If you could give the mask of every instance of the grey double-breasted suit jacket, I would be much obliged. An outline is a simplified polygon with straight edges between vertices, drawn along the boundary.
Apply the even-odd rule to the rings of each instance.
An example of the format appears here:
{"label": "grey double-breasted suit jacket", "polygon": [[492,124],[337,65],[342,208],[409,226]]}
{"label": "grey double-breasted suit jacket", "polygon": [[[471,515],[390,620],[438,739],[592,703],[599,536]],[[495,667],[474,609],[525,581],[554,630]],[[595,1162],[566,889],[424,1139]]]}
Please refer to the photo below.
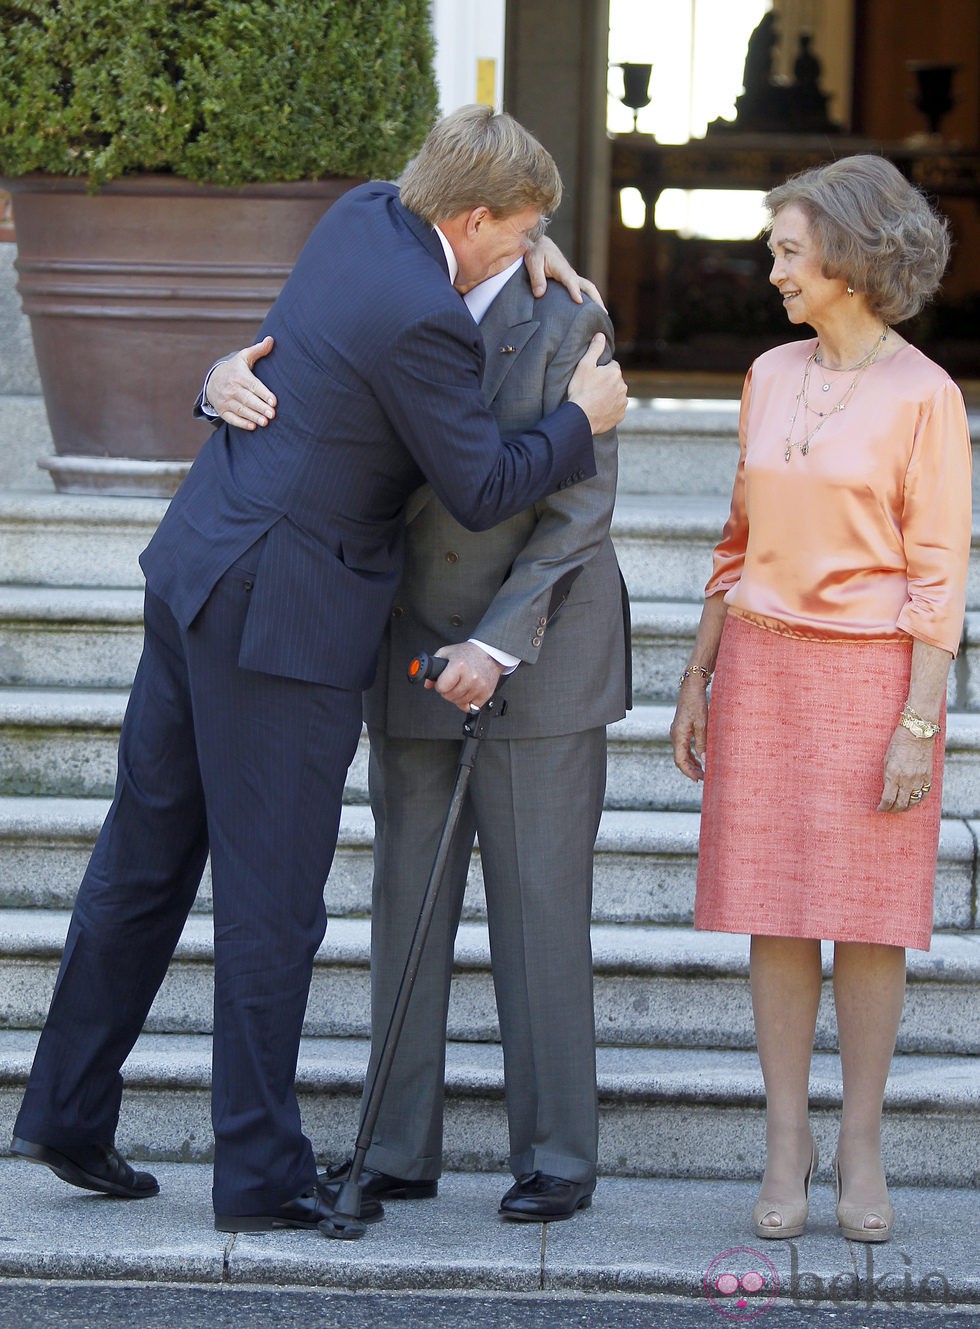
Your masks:
{"label": "grey double-breasted suit jacket", "polygon": [[[390,619],[375,686],[365,697],[367,723],[398,737],[457,738],[460,714],[435,693],[407,687],[404,673],[413,654],[472,637],[514,655],[524,662],[504,684],[509,712],[492,726],[492,738],[536,737],[580,731],[619,720],[630,703],[628,606],[609,530],[617,478],[616,432],[595,439],[597,475],[587,482],[553,494],[488,531],[474,534],[460,526],[427,486],[409,501],[405,572]],[[578,306],[554,283],[542,298],[534,298],[525,270],[520,269],[496,298],[480,325],[486,351],[484,393],[504,434],[557,408],[565,397],[568,379],[591,335],[598,331],[613,335],[607,316],[591,301]],[[573,570],[580,569],[566,593],[561,582]]]}
{"label": "grey double-breasted suit jacket", "polygon": [[[452,787],[463,716],[434,691],[409,687],[405,669],[412,655],[472,637],[523,662],[502,684],[508,712],[492,722],[472,778],[368,1160],[369,1167],[406,1179],[433,1179],[441,1172],[445,1031],[456,935],[474,835],[479,836],[505,1073],[511,1168],[516,1177],[536,1170],[586,1184],[596,1175],[597,1116],[590,934],[593,851],[605,784],[605,726],[623,715],[628,703],[628,621],[622,583],[609,532],[616,486],[616,436],[595,439],[597,474],[592,480],[548,497],[476,537],[458,524],[427,488],[407,504],[405,576],[395,598],[375,685],[365,699],[371,746],[370,785],[376,825],[372,933],[373,1055],[377,1057]],[[571,373],[596,330],[611,336],[610,322],[596,304],[576,305],[560,286],[535,300],[522,267],[499,293],[480,324],[486,355],[484,392],[502,430],[523,427],[563,401]]]}

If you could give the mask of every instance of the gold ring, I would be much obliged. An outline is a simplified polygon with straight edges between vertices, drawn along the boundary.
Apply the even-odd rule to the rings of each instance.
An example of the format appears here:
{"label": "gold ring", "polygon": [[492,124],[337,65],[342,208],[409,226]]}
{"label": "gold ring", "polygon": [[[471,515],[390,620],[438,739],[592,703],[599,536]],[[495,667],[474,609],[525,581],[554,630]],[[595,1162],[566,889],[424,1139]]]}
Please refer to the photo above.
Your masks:
{"label": "gold ring", "polygon": [[923,789],[910,791],[909,798],[909,802],[917,802],[921,800],[923,796]]}
{"label": "gold ring", "polygon": [[931,782],[928,782],[922,786],[922,793],[925,794],[931,791],[932,786]]}

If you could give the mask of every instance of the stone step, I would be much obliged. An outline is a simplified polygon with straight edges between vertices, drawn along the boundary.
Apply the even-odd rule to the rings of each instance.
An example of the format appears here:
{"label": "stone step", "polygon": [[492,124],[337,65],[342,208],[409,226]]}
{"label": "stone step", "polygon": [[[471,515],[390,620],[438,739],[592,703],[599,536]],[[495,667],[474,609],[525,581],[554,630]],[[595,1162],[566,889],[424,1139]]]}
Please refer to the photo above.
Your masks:
{"label": "stone step", "polygon": [[[596,923],[688,924],[692,921],[699,821],[698,813],[605,809],[596,843],[593,918]],[[69,909],[108,806],[106,799],[19,797],[0,797],[0,909]],[[937,929],[970,929],[980,926],[975,906],[979,824],[946,818],[941,825],[935,901]],[[343,810],[338,848],[324,895],[332,917],[366,917],[371,907],[373,823],[368,807],[349,803]],[[485,918],[479,851],[475,851],[462,915],[470,921]],[[210,909],[210,880],[206,871],[195,908],[203,913]]]}
{"label": "stone step", "polygon": [[[0,566],[4,583],[19,585],[137,587],[143,584],[137,559],[166,509],[166,500],[0,491]],[[612,532],[633,599],[699,601],[711,564],[711,552],[727,516],[728,499],[718,495],[688,495],[661,497],[624,494],[617,502]]]}
{"label": "stone step", "polygon": [[28,317],[23,313],[16,287],[16,248],[14,244],[0,243],[0,324],[3,353],[0,363],[0,394],[10,393],[39,395],[41,390]]}
{"label": "stone step", "polygon": [[[689,928],[595,925],[593,935],[597,1042],[604,1046],[733,1049],[754,1047],[746,937],[692,932]],[[930,953],[910,952],[908,993],[897,1045],[900,1051],[961,1056],[980,1053],[980,935],[936,934]],[[0,910],[0,1003],[4,1028],[39,1029],[49,1005],[69,919],[67,912]],[[332,919],[317,957],[304,1028],[307,1037],[365,1038],[370,1036],[370,920]],[[213,1026],[213,932],[210,918],[190,917],[146,1026],[149,1033],[209,1033]],[[459,929],[448,1026],[454,1041],[494,1042],[499,1039],[486,926],[467,921]],[[816,1048],[834,1050],[836,1037],[830,981],[832,946],[824,947],[825,987],[817,1023]]]}
{"label": "stone step", "polygon": [[142,650],[143,593],[137,588],[92,588],[0,585],[0,683],[44,687],[129,688]]}
{"label": "stone step", "polygon": [[[137,587],[143,585],[137,559],[165,511],[165,500],[145,498],[110,498],[0,491],[0,567],[4,583],[21,585]],[[699,603],[711,568],[711,555],[728,514],[728,498],[710,494],[623,494],[618,498],[611,530],[632,600]],[[967,589],[967,608],[980,610],[980,524],[974,530]]]}
{"label": "stone step", "polygon": [[0,688],[0,793],[22,795],[111,796],[114,787],[118,736],[128,697],[127,689],[56,689]]}
{"label": "stone step", "polygon": [[[122,689],[41,689],[0,687],[0,794],[82,797],[111,795],[114,786],[116,747],[128,693]],[[641,704],[609,729],[609,772],[606,794],[607,808],[694,811],[700,806],[700,787],[682,776],[674,766],[668,730],[674,710],[667,704]],[[980,712],[953,712],[947,721],[944,814],[967,819],[980,816]],[[363,733],[346,783],[349,802],[367,802],[367,738]]]}
{"label": "stone step", "polygon": [[[599,1048],[600,1141],[599,1168],[604,1175],[758,1179],[764,1155],[764,1092],[755,1052],[622,1048]],[[896,1185],[976,1187],[980,1182],[980,1063],[975,1059],[900,1054],[895,1057],[885,1095],[882,1154],[889,1180]],[[144,1034],[124,1068],[126,1087],[116,1143],[126,1155],[149,1161],[207,1161],[213,1155],[209,1110],[211,1044],[208,1036]],[[460,1171],[504,1171],[508,1152],[503,1100],[503,1071],[498,1045],[451,1042],[447,1055],[445,1166]],[[305,1039],[301,1045],[297,1081],[304,1127],[323,1161],[348,1156],[356,1133],[360,1092],[369,1049],[362,1039]],[[811,1117],[823,1159],[822,1176],[834,1152],[841,1102],[839,1060],[833,1053],[816,1053],[811,1074]],[[33,1031],[0,1031],[0,1119],[10,1127],[16,1114],[37,1038]]]}
{"label": "stone step", "polygon": [[39,458],[49,456],[54,450],[43,398],[39,395],[20,394],[0,394],[0,490],[37,490],[49,493],[54,492],[50,474],[37,465]]}
{"label": "stone step", "polygon": [[[691,921],[698,831],[697,814],[605,811],[597,841],[594,904],[596,922],[644,922],[669,923]],[[0,908],[70,909],[77,887],[109,805],[107,799],[22,797],[0,797]],[[351,803],[343,808],[338,848],[325,892],[329,910],[334,917],[367,916],[371,908],[373,821],[368,807]],[[478,849],[474,854],[464,906],[465,919],[485,918]],[[210,909],[210,883],[207,871],[195,906],[200,912]]]}
{"label": "stone step", "polygon": [[[43,687],[126,688],[132,681],[142,644],[142,592],[136,588],[19,586],[0,584],[0,685]],[[700,611],[699,602],[635,601],[632,606],[633,683],[636,700],[674,704],[678,676],[690,657]],[[948,709],[980,710],[980,612],[971,610],[966,619],[963,648],[950,674],[947,698]]]}
{"label": "stone step", "polygon": [[[728,498],[715,495],[636,494],[622,493],[617,500],[611,532],[632,601],[700,602],[703,596],[704,586],[711,571],[712,554],[730,510]],[[966,599],[967,609],[980,609],[980,515],[978,511],[969,564]]]}
{"label": "stone step", "polygon": [[[166,510],[166,500],[74,495],[0,490],[0,566],[3,583],[20,585],[138,587],[143,583],[137,559]],[[720,495],[634,496],[627,492],[618,499],[612,530],[630,591],[635,599],[699,601],[710,568],[712,551],[727,516],[728,498]]]}
{"label": "stone step", "polygon": [[[652,494],[717,495],[729,500],[739,456],[737,399],[631,398],[620,432],[618,492],[622,494]],[[970,410],[968,415],[974,450],[980,449],[980,411]],[[973,483],[975,498],[980,498],[980,465],[974,465]]]}
{"label": "stone step", "polygon": [[[115,782],[118,738],[129,695],[129,689],[0,687],[0,795],[82,798],[112,796]],[[349,801],[367,801],[367,737],[363,732],[349,773],[347,793]]]}
{"label": "stone step", "polygon": [[[639,701],[675,704],[678,680],[690,657],[701,611],[701,602],[635,601],[631,604],[633,681],[634,695]],[[970,611],[966,616],[962,648],[950,671],[947,692],[947,709],[980,710],[980,612]]]}
{"label": "stone step", "polygon": [[[0,796],[111,797],[115,778],[116,745],[127,698],[126,690],[0,688]],[[609,766],[605,807],[629,810],[697,811],[702,788],[680,775],[673,763],[668,730],[674,710],[668,705],[641,704],[609,729]],[[947,719],[944,815],[964,819],[980,817],[980,713],[952,712]],[[347,778],[346,801],[367,802],[367,737],[363,732]]]}
{"label": "stone step", "polygon": [[[738,458],[738,400],[712,400],[633,397],[620,429],[619,492],[623,494],[713,494],[729,498]],[[5,387],[0,365],[0,489],[35,489],[52,493],[50,475],[38,466],[38,459],[51,454],[53,447],[42,395],[32,391],[22,369],[18,386]],[[970,412],[971,434],[976,448],[980,443],[980,412]],[[974,469],[974,491],[980,496],[980,465]]]}
{"label": "stone step", "polygon": [[[692,913],[698,830],[697,814],[606,811],[602,816],[595,863],[594,919],[598,922],[690,922]],[[105,798],[0,797],[0,908],[69,909],[109,804]],[[325,892],[330,914],[336,917],[367,916],[371,906],[373,822],[369,808],[353,803],[343,808],[338,848]],[[464,906],[465,919],[485,918],[479,851],[474,854]],[[210,909],[210,880],[207,871],[195,906],[200,912]],[[972,859],[958,863],[960,876],[972,877]],[[967,849],[962,834],[956,841],[961,853]]]}
{"label": "stone step", "polygon": [[143,581],[137,557],[148,542],[167,508],[166,500],[149,498],[94,497],[37,492],[17,492],[0,490],[0,576],[6,584],[66,587],[142,587]]}
{"label": "stone step", "polygon": [[[632,400],[620,431],[619,490],[625,493],[668,492],[729,494],[738,457],[737,426],[738,402],[663,399]],[[51,479],[37,464],[39,458],[52,453],[53,447],[42,395],[35,393],[6,389],[0,380],[0,489],[41,489],[51,493]]]}
{"label": "stone step", "polygon": [[626,416],[620,427],[618,494],[670,493],[698,495],[711,494],[729,499],[739,456],[738,429],[739,404],[737,400],[653,399],[631,398]]}
{"label": "stone step", "polygon": [[[975,1329],[980,1290],[975,1247],[976,1192],[965,1187],[889,1187],[897,1215],[896,1239],[884,1246],[846,1247],[836,1223],[830,1161],[822,1156],[805,1233],[799,1241],[753,1243],[751,1266],[743,1262],[762,1168],[760,1151],[757,1173],[748,1180],[601,1176],[593,1205],[574,1221],[547,1225],[503,1223],[496,1218],[500,1198],[513,1179],[507,1172],[442,1172],[437,1200],[386,1203],[384,1222],[371,1227],[363,1240],[325,1247],[316,1234],[230,1239],[213,1228],[212,1169],[208,1163],[152,1163],[162,1192],[148,1205],[113,1204],[71,1194],[40,1169],[0,1157],[0,1190],[16,1219],[0,1247],[0,1295],[9,1329],[48,1325],[162,1326],[293,1325],[433,1329],[451,1326],[601,1326],[605,1329],[669,1329],[750,1320],[772,1329],[886,1325],[906,1329]],[[746,1267],[769,1274],[748,1284],[755,1296],[736,1299]],[[733,1297],[718,1274],[735,1272]]]}
{"label": "stone step", "polygon": [[[659,704],[641,704],[609,729],[610,774],[606,800],[606,806],[625,808],[656,807],[678,811],[693,810],[699,806],[701,787],[682,776],[674,766],[669,736],[673,707]],[[980,798],[980,714],[958,711],[947,716],[945,774],[943,794],[944,815],[968,819],[977,816]]]}

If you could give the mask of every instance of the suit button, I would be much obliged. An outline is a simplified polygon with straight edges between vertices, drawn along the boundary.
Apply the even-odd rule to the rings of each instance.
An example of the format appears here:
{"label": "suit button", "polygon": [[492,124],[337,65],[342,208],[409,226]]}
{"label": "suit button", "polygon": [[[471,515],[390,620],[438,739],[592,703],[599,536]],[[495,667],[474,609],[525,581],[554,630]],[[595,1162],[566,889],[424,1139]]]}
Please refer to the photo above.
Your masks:
{"label": "suit button", "polygon": [[451,551],[446,553],[445,558],[446,562],[450,564],[457,564],[459,560],[459,554]]}
{"label": "suit button", "polygon": [[254,586],[254,582],[250,579],[246,579],[243,583],[243,589],[247,592],[251,592]]}
{"label": "suit button", "polygon": [[542,639],[541,637],[536,635],[536,636],[532,638],[532,645],[536,647],[540,646]]}
{"label": "suit button", "polygon": [[462,617],[458,614],[452,614],[449,618],[450,625],[454,627],[459,627],[462,623]]}
{"label": "suit button", "polygon": [[403,607],[399,606],[394,606],[391,613],[392,618],[396,619],[400,618],[404,615],[404,611]]}
{"label": "suit button", "polygon": [[547,619],[544,617],[540,617],[538,623],[539,627],[543,629],[547,626]]}

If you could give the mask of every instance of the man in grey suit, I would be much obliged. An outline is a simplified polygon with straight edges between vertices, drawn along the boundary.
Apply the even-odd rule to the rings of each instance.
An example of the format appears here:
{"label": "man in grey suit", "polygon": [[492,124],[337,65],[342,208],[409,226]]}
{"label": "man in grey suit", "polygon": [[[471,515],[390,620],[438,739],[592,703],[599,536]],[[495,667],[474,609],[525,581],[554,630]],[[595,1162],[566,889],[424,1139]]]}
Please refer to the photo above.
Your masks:
{"label": "man in grey suit", "polygon": [[[461,712],[488,699],[505,671],[508,708],[481,747],[362,1181],[365,1195],[390,1199],[435,1196],[441,1166],[445,1033],[455,939],[474,837],[480,844],[505,1071],[511,1168],[516,1180],[499,1205],[507,1218],[544,1221],[568,1218],[591,1202],[596,1170],[597,1106],[590,928],[593,848],[604,796],[607,724],[622,717],[628,704],[628,620],[622,581],[609,533],[616,486],[616,432],[595,439],[597,477],[558,493],[487,532],[472,535],[456,522],[426,486],[409,502],[405,573],[385,638],[377,680],[365,699],[371,749],[370,792],[376,827],[372,927],[372,1046],[380,1050],[454,782],[461,735]],[[523,429],[564,400],[569,377],[593,334],[602,331],[611,347],[611,325],[598,304],[577,304],[556,284],[537,300],[520,261],[466,294],[486,346],[485,397],[504,432]],[[432,691],[420,693],[405,684],[405,667],[416,651],[435,647],[451,661]],[[221,365],[207,388],[214,405],[223,403]],[[343,1177],[347,1162],[328,1170],[331,1181]]]}

